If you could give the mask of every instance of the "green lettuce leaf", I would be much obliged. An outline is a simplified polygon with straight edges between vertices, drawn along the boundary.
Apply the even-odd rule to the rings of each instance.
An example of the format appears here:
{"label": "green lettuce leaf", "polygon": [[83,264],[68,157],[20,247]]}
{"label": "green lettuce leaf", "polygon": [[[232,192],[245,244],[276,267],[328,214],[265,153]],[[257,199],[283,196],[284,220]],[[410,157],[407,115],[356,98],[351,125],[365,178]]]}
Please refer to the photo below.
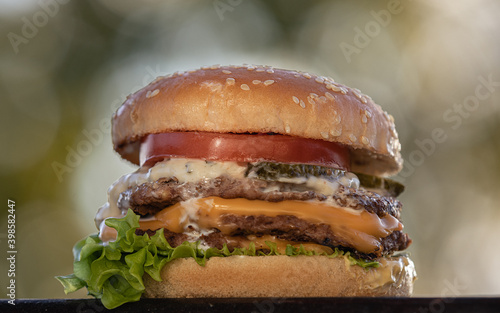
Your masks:
{"label": "green lettuce leaf", "polygon": [[[144,291],[143,277],[145,273],[157,281],[161,281],[160,272],[167,262],[180,258],[193,258],[200,266],[204,266],[210,257],[226,257],[236,255],[252,256],[267,255],[280,255],[276,244],[272,242],[266,242],[268,252],[257,250],[252,242],[248,248],[236,248],[231,252],[226,245],[221,249],[213,248],[201,249],[198,242],[186,242],[174,248],[167,242],[162,229],[158,231],[151,237],[146,234],[139,236],[134,233],[139,226],[139,216],[129,209],[127,215],[120,219],[111,218],[106,220],[106,225],[117,230],[117,240],[104,244],[95,233],[76,243],[73,249],[74,259],[74,274],[56,277],[63,286],[66,294],[86,287],[89,294],[101,300],[104,306],[109,309],[115,308],[127,302],[138,301]],[[357,265],[366,268],[379,266],[379,262],[371,262],[354,258],[347,252],[336,249],[333,253],[325,256],[330,257],[344,257],[348,259],[351,265]],[[302,245],[295,247],[288,245],[284,254],[289,256],[308,255],[319,255],[314,251],[307,251]]]}

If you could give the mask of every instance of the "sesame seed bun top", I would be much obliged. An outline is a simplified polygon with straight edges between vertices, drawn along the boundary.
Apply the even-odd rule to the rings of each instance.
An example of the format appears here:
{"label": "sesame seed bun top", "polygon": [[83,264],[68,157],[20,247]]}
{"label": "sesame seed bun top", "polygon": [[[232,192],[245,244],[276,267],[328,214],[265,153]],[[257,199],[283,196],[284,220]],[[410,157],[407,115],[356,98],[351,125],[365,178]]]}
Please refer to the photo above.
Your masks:
{"label": "sesame seed bun top", "polygon": [[228,133],[275,133],[341,143],[350,147],[352,171],[383,176],[396,174],[402,168],[402,159],[400,153],[400,145],[392,116],[383,111],[370,97],[363,94],[358,90],[336,83],[330,78],[301,72],[258,66],[212,66],[193,71],[182,72],[158,78],[147,86],[128,97],[124,104],[117,110],[112,121],[112,138],[115,150],[124,158],[139,165],[139,153],[140,139],[147,134],[182,131],[198,131]]}

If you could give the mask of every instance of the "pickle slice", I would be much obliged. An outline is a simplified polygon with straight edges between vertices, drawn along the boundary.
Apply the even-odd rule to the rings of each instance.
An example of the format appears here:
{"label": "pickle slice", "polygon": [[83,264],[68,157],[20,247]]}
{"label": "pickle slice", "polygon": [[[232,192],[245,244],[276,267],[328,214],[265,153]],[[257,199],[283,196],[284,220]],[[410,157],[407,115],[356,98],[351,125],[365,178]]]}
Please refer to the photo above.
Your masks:
{"label": "pickle slice", "polygon": [[[281,178],[307,178],[312,176],[319,177],[332,181],[337,180],[341,177],[346,175],[345,171],[316,165],[298,164],[293,164],[266,162],[260,162],[258,163],[249,163],[246,172],[246,177],[253,177],[264,180],[273,181],[279,180]],[[405,187],[400,183],[390,179],[358,173],[354,173],[358,178],[362,187],[373,189],[384,189],[387,193],[393,197],[396,197],[403,192]]]}
{"label": "pickle slice", "polygon": [[313,165],[299,164],[271,163],[273,162],[260,162],[258,163],[249,163],[246,174],[247,178],[250,175],[263,180],[276,180],[280,178],[293,178],[304,177],[306,178],[311,176],[322,177],[329,179],[334,180],[344,175],[346,171]]}
{"label": "pickle slice", "polygon": [[358,173],[354,173],[358,178],[360,182],[360,185],[366,188],[385,189],[392,197],[396,197],[403,192],[405,188],[404,185],[396,181],[390,179]]}

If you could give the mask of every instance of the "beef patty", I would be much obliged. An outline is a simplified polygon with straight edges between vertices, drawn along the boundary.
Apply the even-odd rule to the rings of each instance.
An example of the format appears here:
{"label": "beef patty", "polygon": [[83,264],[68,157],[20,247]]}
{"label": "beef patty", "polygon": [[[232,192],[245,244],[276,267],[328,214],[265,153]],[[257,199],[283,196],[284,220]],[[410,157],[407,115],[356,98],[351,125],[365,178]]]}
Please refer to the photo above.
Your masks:
{"label": "beef patty", "polygon": [[[238,179],[227,176],[221,176],[216,178],[202,180],[195,183],[189,182],[181,183],[175,178],[163,178],[151,183],[146,183],[130,188],[119,195],[118,206],[125,212],[129,207],[136,213],[140,215],[154,214],[173,204],[193,198],[202,198],[212,196],[220,197],[226,199],[243,198],[251,200],[262,200],[272,202],[277,202],[287,200],[315,200],[324,201],[328,197],[312,190],[306,190],[303,186],[294,184],[246,178]],[[391,197],[385,197],[376,193],[361,188],[357,189],[349,188],[340,185],[332,198],[337,205],[362,210],[364,209],[381,217],[389,214],[399,219],[402,204],[396,199]]]}
{"label": "beef patty", "polygon": [[[293,216],[285,215],[281,215],[274,217],[260,215],[254,216],[239,216],[230,214],[222,215],[221,222],[225,224],[232,224],[236,226],[234,231],[228,235],[224,235],[215,229],[212,233],[199,237],[209,246],[221,249],[225,243],[230,250],[239,247],[238,241],[252,235],[259,237],[265,235],[272,235],[279,239],[300,243],[315,243],[333,248],[338,248],[344,251],[350,251],[353,256],[369,260],[384,256],[390,255],[394,252],[403,250],[407,248],[411,242],[407,234],[400,231],[395,231],[388,236],[381,239],[380,244],[377,250],[371,253],[363,253],[358,251],[350,244],[335,234],[331,229],[329,225],[323,224],[314,224]],[[172,247],[176,247],[188,239],[187,234],[172,232],[164,228],[164,236]],[[143,230],[137,229],[135,234],[142,235],[147,232],[150,236],[155,234],[157,230]]]}
{"label": "beef patty", "polygon": [[[128,189],[120,195],[119,204],[122,210],[130,208],[140,215],[154,214],[173,204],[193,198],[215,196],[227,199],[242,198],[275,202],[287,200],[313,200],[324,201],[329,197],[293,184],[245,178],[237,179],[227,176],[221,176],[214,179],[203,180],[195,183],[181,183],[175,178],[163,178],[151,183],[145,183]],[[367,259],[372,259],[406,249],[411,242],[407,234],[400,231],[395,231],[388,236],[380,240],[380,245],[377,250],[372,253],[362,253],[355,250],[353,246],[335,234],[328,225],[311,223],[294,216],[284,215],[273,217],[261,215],[242,216],[227,214],[221,217],[221,223],[234,225],[235,230],[230,235],[223,235],[216,229],[210,234],[199,237],[210,246],[220,248],[226,243],[231,250],[230,243],[238,242],[237,238],[243,238],[250,235],[260,236],[267,235],[273,235],[280,239],[295,242],[311,242],[351,252],[355,256]],[[355,189],[339,186],[336,192],[331,196],[331,200],[338,205],[377,214],[381,218],[388,214],[400,219],[401,203],[392,197],[386,197],[361,188]],[[188,237],[184,234],[175,233],[165,229],[164,233],[168,242],[174,247],[186,241]],[[148,234],[153,235],[157,230],[147,230]],[[137,234],[142,235],[145,231],[137,230]]]}

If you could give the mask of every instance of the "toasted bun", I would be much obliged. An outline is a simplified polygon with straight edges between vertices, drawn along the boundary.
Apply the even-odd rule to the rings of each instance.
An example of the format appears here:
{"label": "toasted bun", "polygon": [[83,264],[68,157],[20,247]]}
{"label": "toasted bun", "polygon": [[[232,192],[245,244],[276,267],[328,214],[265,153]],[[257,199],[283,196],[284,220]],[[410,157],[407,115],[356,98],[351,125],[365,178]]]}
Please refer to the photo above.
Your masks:
{"label": "toasted bun", "polygon": [[325,297],[348,296],[411,296],[414,281],[416,277],[413,263],[409,258],[401,256],[383,259],[379,267],[366,270],[359,266],[349,264],[348,260],[342,257],[330,258],[323,256],[299,256],[295,257],[283,256],[232,256],[230,257],[214,257],[208,260],[205,266],[198,265],[192,258],[175,260],[169,263],[161,271],[162,282],[158,282],[152,279],[149,275],[145,275],[145,291],[144,296],[150,298],[173,298],[196,297],[208,298],[247,297]]}
{"label": "toasted bun", "polygon": [[141,138],[148,134],[181,131],[196,131],[229,133],[274,133],[329,141],[349,145],[351,152],[351,167],[353,171],[374,175],[386,176],[397,173],[402,168],[402,159],[400,153],[400,145],[392,117],[385,112],[368,96],[361,94],[359,90],[335,83],[332,79],[294,71],[252,66],[238,67],[234,66],[222,67],[218,66],[161,77],[144,88],[129,96],[113,117],[112,136],[115,150],[124,158],[136,164],[139,163],[139,148]]}

